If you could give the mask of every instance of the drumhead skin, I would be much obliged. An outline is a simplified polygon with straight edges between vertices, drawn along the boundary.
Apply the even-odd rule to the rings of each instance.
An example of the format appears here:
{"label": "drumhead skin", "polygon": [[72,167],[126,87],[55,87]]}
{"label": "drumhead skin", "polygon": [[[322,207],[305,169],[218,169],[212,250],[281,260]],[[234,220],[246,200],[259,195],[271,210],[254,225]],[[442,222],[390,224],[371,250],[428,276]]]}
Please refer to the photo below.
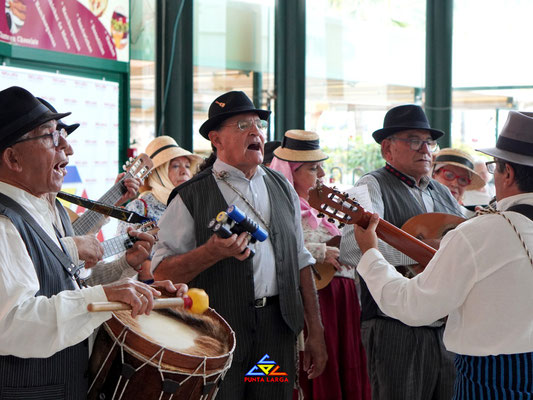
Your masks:
{"label": "drumhead skin", "polygon": [[[173,313],[154,311],[146,318],[136,320],[131,318],[130,311],[115,312],[112,318],[105,323],[98,333],[89,365],[90,386],[87,398],[91,400],[118,397],[122,400],[173,398],[212,400],[216,395],[220,384],[231,364],[235,347],[235,334],[223,318],[212,309],[208,309],[204,315],[205,321],[199,324],[196,318],[177,318]],[[157,331],[162,329],[171,334],[179,334],[184,336],[184,340],[165,344],[169,339]],[[151,326],[162,323],[163,327]]]}
{"label": "drumhead skin", "polygon": [[[163,353],[162,362],[166,368],[181,371],[195,371],[207,356],[206,370],[213,371],[224,368],[230,355],[235,351],[235,335],[232,329],[222,317],[212,309],[208,309],[202,316],[206,321],[207,329],[202,329],[192,326],[188,326],[177,317],[169,313],[154,311],[140,321],[132,318],[130,311],[118,311],[113,313],[113,317],[103,325],[109,334],[117,340],[121,334],[125,335],[124,344],[126,348],[140,354],[148,359],[152,359],[157,353]],[[181,345],[176,345],[176,341],[165,342],[163,333],[156,334],[158,328],[151,327],[147,328],[151,323],[155,324],[162,323],[166,326],[174,325],[173,332],[181,331],[186,337]],[[193,346],[183,346],[187,343],[193,342]]]}

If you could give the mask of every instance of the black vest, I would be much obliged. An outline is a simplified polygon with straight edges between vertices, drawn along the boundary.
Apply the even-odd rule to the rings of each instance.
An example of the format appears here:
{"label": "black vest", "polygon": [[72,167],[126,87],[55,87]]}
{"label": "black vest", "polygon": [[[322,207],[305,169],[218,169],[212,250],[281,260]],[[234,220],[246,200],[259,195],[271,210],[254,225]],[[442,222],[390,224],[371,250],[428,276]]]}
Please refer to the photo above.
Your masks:
{"label": "black vest", "polygon": [[[0,398],[5,399],[18,398],[59,399],[85,399],[87,392],[88,345],[86,340],[78,344],[65,349],[47,358],[33,358],[25,359],[12,356],[0,356]],[[9,218],[19,232],[29,254],[38,277],[40,289],[34,296],[42,296],[51,297],[62,291],[76,289],[76,284],[65,270],[62,264],[54,255],[26,221],[20,215],[11,204],[6,205],[6,196],[0,196],[0,214]],[[9,266],[0,266],[4,268]]]}
{"label": "black vest", "polygon": [[[368,174],[376,178],[379,184],[384,204],[384,210],[383,219],[391,223],[397,227],[401,228],[408,219],[417,215],[426,213],[418,201],[414,200],[412,195],[409,190],[403,182],[384,168],[381,168]],[[438,182],[432,179],[427,188],[434,202],[434,212],[438,212],[463,216],[456,201],[446,187]],[[384,315],[375,302],[370,293],[365,282],[361,278],[361,285],[362,321],[374,318],[379,315]]]}
{"label": "black vest", "polygon": [[[303,328],[303,305],[299,290],[300,282],[297,253],[297,243],[294,231],[294,204],[291,199],[290,186],[284,177],[276,171],[264,168],[266,173],[264,177],[270,198],[271,216],[269,236],[274,249],[277,281],[279,292],[281,313],[286,324],[297,335]],[[220,313],[236,333],[237,342],[235,360],[239,362],[252,344],[255,321],[253,268],[251,260],[239,261],[232,256],[221,261],[202,272],[190,282],[188,286],[203,288],[209,294],[210,306]],[[203,245],[213,234],[207,227],[209,221],[228,206],[213,177],[211,169],[207,169],[174,190],[169,199],[169,203],[178,193],[193,218],[197,246]]]}

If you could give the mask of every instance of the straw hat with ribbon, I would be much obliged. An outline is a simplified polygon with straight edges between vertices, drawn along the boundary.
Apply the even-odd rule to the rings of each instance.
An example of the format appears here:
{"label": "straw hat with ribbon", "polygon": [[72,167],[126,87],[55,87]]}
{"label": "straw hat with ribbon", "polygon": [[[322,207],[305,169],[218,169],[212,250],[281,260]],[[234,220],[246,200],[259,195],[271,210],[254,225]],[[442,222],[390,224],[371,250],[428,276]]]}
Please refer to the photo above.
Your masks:
{"label": "straw hat with ribbon", "polygon": [[318,134],[309,131],[299,130],[288,130],[285,134],[280,147],[276,148],[274,152],[275,157],[285,161],[298,162],[314,162],[326,160],[328,157],[320,148]]}
{"label": "straw hat with ribbon", "polygon": [[[320,149],[318,134],[309,131],[297,130],[290,130],[285,133],[281,146],[273,151],[275,156],[270,165],[270,168],[281,172],[294,187],[294,172],[305,163],[318,162],[325,160],[329,157]],[[311,228],[316,229],[319,225],[323,225],[331,235],[335,236],[340,234],[339,229],[325,218],[318,218],[318,211],[311,207],[305,198],[299,197],[302,219],[307,220]]]}
{"label": "straw hat with ribbon", "polygon": [[146,149],[146,153],[152,160],[154,164],[154,169],[144,184],[140,189],[141,193],[150,191],[160,202],[166,204],[169,194],[175,188],[168,175],[169,163],[175,158],[184,156],[189,159],[191,166],[190,170],[192,175],[195,173],[199,164],[203,159],[199,156],[194,154],[179,146],[173,138],[169,136],[159,136],[150,142]]}
{"label": "straw hat with ribbon", "polygon": [[436,172],[446,165],[452,165],[464,169],[470,173],[471,182],[470,185],[466,186],[466,190],[476,190],[485,186],[485,182],[479,174],[474,169],[474,161],[472,156],[466,152],[458,149],[450,148],[444,148],[437,153],[434,162],[433,172]]}

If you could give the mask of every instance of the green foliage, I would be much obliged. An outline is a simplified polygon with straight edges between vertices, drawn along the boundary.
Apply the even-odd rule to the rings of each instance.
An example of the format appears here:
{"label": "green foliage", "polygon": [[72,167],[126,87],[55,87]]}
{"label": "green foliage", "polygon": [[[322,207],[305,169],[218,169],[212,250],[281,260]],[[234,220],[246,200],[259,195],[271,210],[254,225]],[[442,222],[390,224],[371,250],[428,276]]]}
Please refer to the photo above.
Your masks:
{"label": "green foliage", "polygon": [[353,185],[358,178],[367,173],[383,166],[385,163],[381,155],[381,147],[376,143],[364,143],[361,137],[349,137],[347,148],[336,147],[332,148],[325,147],[323,150],[329,155],[329,159],[325,161],[326,173],[326,178],[334,177],[337,184],[340,180],[340,173],[342,173],[342,184]]}

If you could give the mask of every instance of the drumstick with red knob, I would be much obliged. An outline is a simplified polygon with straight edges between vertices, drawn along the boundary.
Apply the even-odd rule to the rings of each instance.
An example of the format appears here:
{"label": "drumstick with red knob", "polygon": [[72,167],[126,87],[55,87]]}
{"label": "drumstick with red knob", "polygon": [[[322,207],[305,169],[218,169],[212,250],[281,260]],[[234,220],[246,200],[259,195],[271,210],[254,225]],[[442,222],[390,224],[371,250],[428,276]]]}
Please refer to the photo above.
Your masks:
{"label": "drumstick with red knob", "polygon": [[[154,304],[153,309],[158,309],[180,307],[193,313],[198,314],[203,314],[209,307],[209,299],[207,294],[203,289],[191,288],[183,297],[163,298],[158,298],[154,299]],[[125,310],[131,310],[131,306],[128,304],[120,302],[95,302],[89,304],[87,307],[88,311],[93,312],[114,311]]]}

